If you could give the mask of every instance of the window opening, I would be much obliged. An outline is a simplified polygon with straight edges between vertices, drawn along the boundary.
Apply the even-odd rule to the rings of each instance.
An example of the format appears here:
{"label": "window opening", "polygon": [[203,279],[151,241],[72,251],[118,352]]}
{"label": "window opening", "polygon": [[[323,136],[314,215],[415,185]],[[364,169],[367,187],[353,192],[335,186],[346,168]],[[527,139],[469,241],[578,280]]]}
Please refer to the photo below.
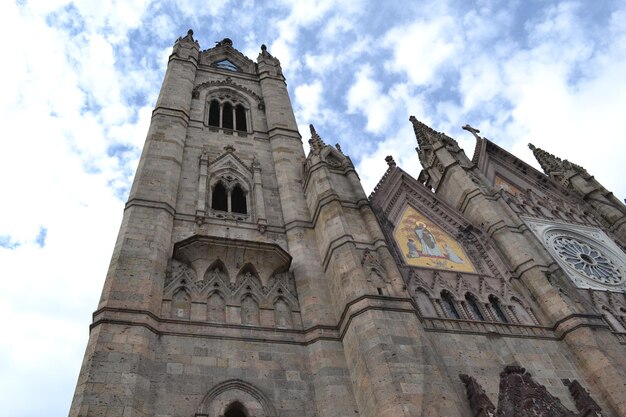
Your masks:
{"label": "window opening", "polygon": [[228,211],[227,202],[227,195],[226,190],[222,183],[218,182],[213,190],[212,197],[212,208],[215,210]]}
{"label": "window opening", "polygon": [[468,307],[472,315],[476,320],[485,321],[484,317],[478,306],[475,299],[472,295],[468,294],[466,294],[465,299]]}
{"label": "window opening", "polygon": [[209,112],[209,125],[219,127],[220,125],[219,121],[220,111],[220,106],[218,101],[213,99],[210,103]]}
{"label": "window opening", "polygon": [[495,296],[491,295],[489,299],[490,304],[496,316],[497,320],[504,323],[508,323],[509,322],[501,308],[500,305],[499,301]]}
{"label": "window opening", "polygon": [[461,319],[459,314],[449,293],[443,292],[441,294],[441,299],[442,305],[446,314],[450,318],[457,319]]}
{"label": "window opening", "polygon": [[226,59],[222,60],[215,63],[214,64],[217,68],[235,72],[239,70],[239,69],[235,64],[230,61]]}
{"label": "window opening", "polygon": [[240,104],[236,106],[235,110],[236,126],[236,130],[241,131],[247,131],[246,115],[245,108]]}
{"label": "window opening", "polygon": [[227,129],[232,129],[234,128],[233,123],[233,108],[231,104],[226,102],[223,106],[222,117],[222,128]]}
{"label": "window opening", "polygon": [[232,212],[243,214],[247,214],[246,199],[245,193],[238,183],[233,189],[231,195],[231,202]]}
{"label": "window opening", "polygon": [[247,417],[244,406],[240,403],[237,401],[230,405],[224,414],[224,417]]}

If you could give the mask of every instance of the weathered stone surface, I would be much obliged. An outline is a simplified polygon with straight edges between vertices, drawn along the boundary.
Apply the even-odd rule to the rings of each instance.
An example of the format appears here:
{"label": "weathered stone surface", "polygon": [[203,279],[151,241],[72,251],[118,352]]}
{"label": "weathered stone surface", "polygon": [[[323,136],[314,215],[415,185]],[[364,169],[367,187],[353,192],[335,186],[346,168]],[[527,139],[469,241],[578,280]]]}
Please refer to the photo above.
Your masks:
{"label": "weathered stone surface", "polygon": [[[413,120],[424,172],[415,180],[388,158],[389,168],[370,198],[366,197],[351,159],[311,127],[311,153],[305,155],[279,62],[263,46],[256,63],[239,53],[228,38],[202,52],[191,31],[175,43],[135,178],[91,333],[69,416],[247,416],[364,417],[399,416],[584,415],[626,416],[626,298],[616,285],[583,290],[573,283],[529,227],[538,222],[557,224],[562,230],[596,230],[616,242],[606,249],[623,260],[620,205],[605,195],[602,209],[530,167],[468,128],[477,138],[477,149],[471,161],[451,138]],[[601,194],[603,189],[578,169],[571,186]],[[419,224],[402,223],[407,207],[419,214]],[[431,257],[428,268],[417,262],[418,257]],[[503,368],[511,363],[527,369],[511,368],[500,377]],[[525,398],[540,398],[544,402],[524,403]]]}

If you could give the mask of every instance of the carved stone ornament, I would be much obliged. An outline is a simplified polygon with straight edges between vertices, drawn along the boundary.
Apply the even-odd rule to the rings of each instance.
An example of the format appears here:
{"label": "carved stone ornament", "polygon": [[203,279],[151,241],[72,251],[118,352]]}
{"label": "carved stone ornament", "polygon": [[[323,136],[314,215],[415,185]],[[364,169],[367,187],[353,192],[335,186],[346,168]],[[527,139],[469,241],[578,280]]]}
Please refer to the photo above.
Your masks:
{"label": "carved stone ornament", "polygon": [[530,229],[559,264],[570,279],[578,288],[585,288],[606,291],[626,292],[626,255],[604,232],[596,228],[557,222],[550,222],[522,217]]}
{"label": "carved stone ornament", "polygon": [[544,386],[536,382],[524,368],[517,366],[507,366],[500,376],[498,403],[497,409],[486,395],[484,390],[474,377],[462,374],[458,375],[465,385],[473,417],[602,417],[602,410],[583,387],[576,381],[566,381],[577,408],[576,412],[567,409],[559,399],[550,394]]}

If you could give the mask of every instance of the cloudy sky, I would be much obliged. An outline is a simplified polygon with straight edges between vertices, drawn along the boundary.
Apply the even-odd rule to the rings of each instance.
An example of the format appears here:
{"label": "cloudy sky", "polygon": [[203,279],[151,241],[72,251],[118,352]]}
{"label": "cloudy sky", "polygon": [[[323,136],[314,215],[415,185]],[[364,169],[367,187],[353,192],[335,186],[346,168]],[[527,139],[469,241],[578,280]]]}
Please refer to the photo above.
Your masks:
{"label": "cloudy sky", "polygon": [[0,314],[3,332],[0,342],[0,390],[3,398],[1,416],[66,415],[87,341],[91,313],[95,310],[129,188],[173,42],[191,27],[203,50],[227,36],[240,51],[255,60],[262,42],[281,60],[302,135],[308,140],[308,123],[313,123],[327,143],[339,143],[355,163],[368,193],[386,169],[384,156],[391,153],[402,168],[416,175],[419,171],[413,134],[408,118],[410,114],[459,140],[466,153],[472,155],[474,139],[459,127],[468,123],[480,129],[483,135],[533,165],[529,142],[583,166],[621,199],[626,197],[623,162],[626,156],[626,3],[622,1],[460,1],[446,0],[399,2],[366,1],[229,1],[225,0],[117,1],[17,0],[0,2],[0,34],[4,42],[0,102],[0,189],[4,198],[0,208]]}

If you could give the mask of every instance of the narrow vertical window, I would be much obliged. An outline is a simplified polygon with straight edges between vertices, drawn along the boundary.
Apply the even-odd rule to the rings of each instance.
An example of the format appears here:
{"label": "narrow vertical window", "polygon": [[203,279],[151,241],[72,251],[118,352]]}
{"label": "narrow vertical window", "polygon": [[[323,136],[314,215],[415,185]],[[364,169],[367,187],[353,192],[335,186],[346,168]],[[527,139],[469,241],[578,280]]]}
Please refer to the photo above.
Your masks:
{"label": "narrow vertical window", "polygon": [[227,202],[227,195],[226,190],[222,183],[218,182],[215,186],[212,193],[212,203],[211,207],[215,210],[228,211]]}
{"label": "narrow vertical window", "polygon": [[246,112],[244,107],[240,104],[238,105],[237,105],[235,109],[236,121],[236,130],[241,131],[247,131]]}
{"label": "narrow vertical window", "polygon": [[447,317],[455,319],[461,319],[461,318],[456,308],[453,300],[450,294],[446,292],[441,292],[441,300],[442,306],[447,316]]}
{"label": "narrow vertical window", "polygon": [[499,301],[495,296],[491,295],[490,297],[489,295],[489,301],[492,309],[495,315],[497,320],[504,323],[508,323],[509,322],[501,308],[500,305]]}
{"label": "narrow vertical window", "polygon": [[222,128],[227,129],[232,129],[234,128],[233,123],[233,108],[231,104],[226,102],[223,106],[222,117]]}
{"label": "narrow vertical window", "polygon": [[485,321],[484,317],[475,299],[471,294],[467,293],[465,296],[466,304],[472,316],[475,320]]}
{"label": "narrow vertical window", "polygon": [[231,206],[232,212],[243,214],[247,214],[246,198],[244,190],[243,190],[238,183],[233,189],[231,195]]}
{"label": "narrow vertical window", "polygon": [[209,111],[209,125],[212,126],[218,127],[220,126],[219,119],[220,111],[219,107],[220,107],[219,103],[217,100],[213,100],[210,102]]}

